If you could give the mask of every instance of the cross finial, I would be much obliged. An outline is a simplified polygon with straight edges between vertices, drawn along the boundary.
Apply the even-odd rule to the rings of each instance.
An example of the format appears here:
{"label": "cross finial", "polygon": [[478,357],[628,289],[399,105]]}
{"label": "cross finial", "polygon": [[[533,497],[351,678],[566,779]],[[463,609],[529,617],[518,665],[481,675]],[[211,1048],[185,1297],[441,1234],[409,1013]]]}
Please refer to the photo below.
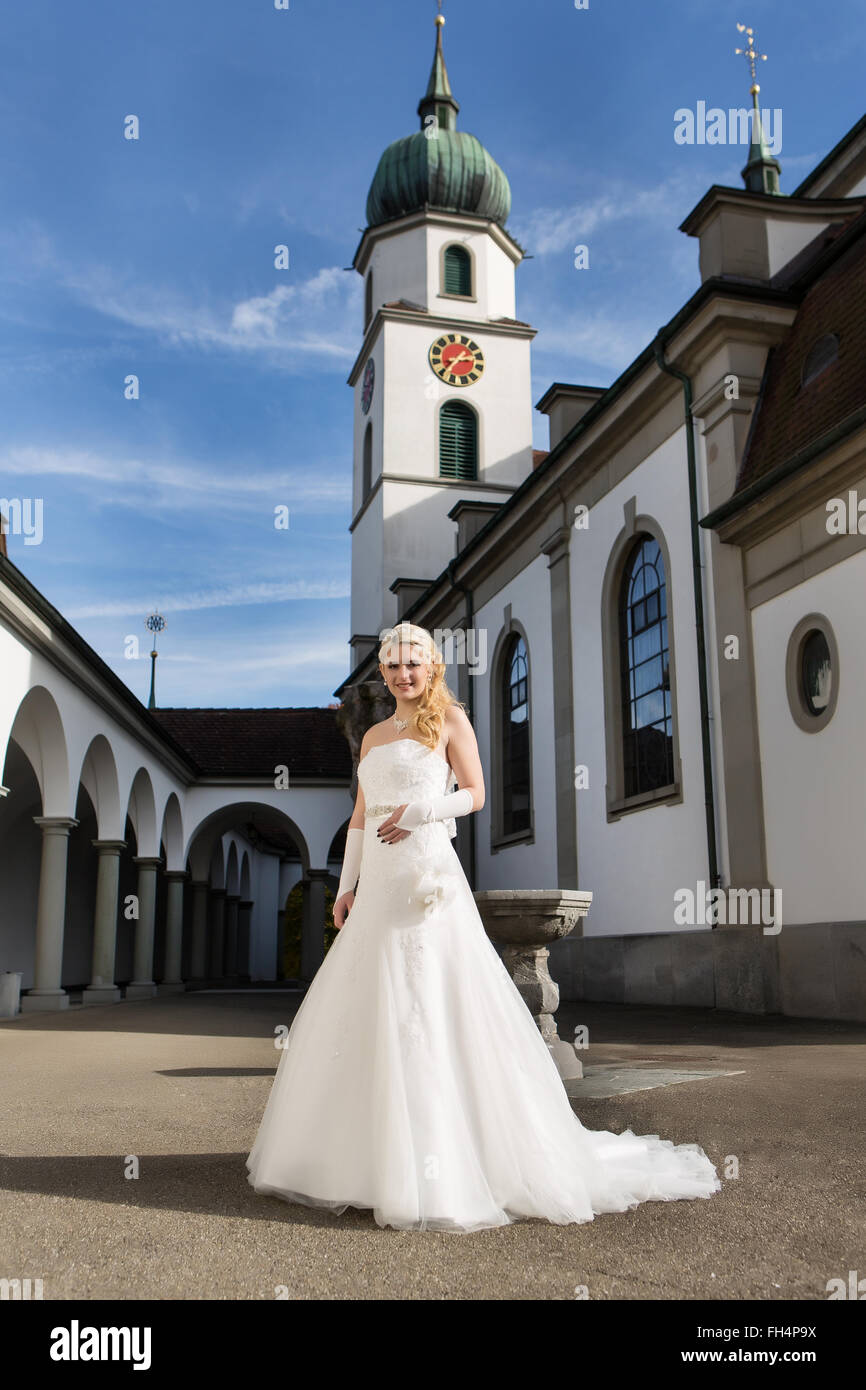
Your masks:
{"label": "cross finial", "polygon": [[739,32],[747,35],[747,47],[734,49],[737,55],[745,55],[749,64],[752,86],[751,90],[753,94],[760,90],[756,80],[756,59],[766,61],[768,56],[757,51],[754,30],[738,22],[736,26]]}
{"label": "cross finial", "polygon": [[443,0],[437,0],[437,15],[435,21],[436,25],[440,26],[444,25],[445,21],[442,11]]}

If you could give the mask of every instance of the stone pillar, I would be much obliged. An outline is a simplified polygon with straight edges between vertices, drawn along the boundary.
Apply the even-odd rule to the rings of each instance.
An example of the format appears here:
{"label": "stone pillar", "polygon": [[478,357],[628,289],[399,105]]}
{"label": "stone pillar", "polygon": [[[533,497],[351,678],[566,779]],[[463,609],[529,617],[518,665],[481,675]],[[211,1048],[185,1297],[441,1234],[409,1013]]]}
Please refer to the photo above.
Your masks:
{"label": "stone pillar", "polygon": [[212,888],[210,894],[210,901],[211,913],[210,919],[211,947],[208,969],[210,977],[218,980],[223,978],[223,961],[225,937],[225,908],[227,892],[225,888]]}
{"label": "stone pillar", "polygon": [[239,979],[248,982],[250,978],[250,951],[251,915],[254,904],[253,900],[245,900],[241,899],[238,903],[237,969]]}
{"label": "stone pillar", "polygon": [[592,892],[562,889],[542,890],[477,890],[473,895],[488,937],[503,946],[502,961],[536,1023],[563,1081],[583,1078],[583,1068],[575,1047],[559,1038],[555,1017],[559,1002],[559,990],[548,969],[549,944],[566,936],[577,927],[582,931],[582,923],[592,903]]}
{"label": "stone pillar", "polygon": [[92,959],[91,982],[83,992],[82,1001],[84,1006],[118,1002],[121,997],[121,990],[114,982],[116,953],[119,865],[120,854],[126,847],[126,840],[96,839],[91,842],[98,852],[98,864]]}
{"label": "stone pillar", "polygon": [[303,900],[301,957],[301,978],[305,981],[311,981],[324,958],[325,887],[327,882],[333,877],[328,869],[310,870],[306,876]]}
{"label": "stone pillar", "polygon": [[167,885],[165,950],[165,974],[157,989],[160,994],[181,992],[185,990],[181,969],[183,917],[183,902],[184,882],[188,876],[184,870],[172,870],[165,873]]}
{"label": "stone pillar", "polygon": [[208,900],[209,884],[205,881],[191,881],[193,895],[191,959],[190,963],[191,979],[198,982],[204,980],[207,970],[208,923]]}
{"label": "stone pillar", "polygon": [[126,988],[125,999],[135,999],[153,997],[158,989],[152,978],[153,966],[156,892],[156,872],[162,861],[159,857],[137,856],[132,860],[138,867],[137,895],[138,899],[138,917],[135,929],[133,961],[133,979]]}
{"label": "stone pillar", "polygon": [[540,547],[549,558],[551,627],[556,637],[551,673],[553,697],[553,715],[555,823],[557,842],[557,884],[563,889],[578,889],[578,842],[575,778],[574,708],[570,562],[571,526],[563,524]]}
{"label": "stone pillar", "polygon": [[33,817],[42,832],[42,845],[36,928],[35,984],[21,999],[21,1013],[65,1009],[69,1004],[69,997],[61,986],[69,831],[80,823],[71,817]]}
{"label": "stone pillar", "polygon": [[238,972],[237,958],[238,954],[238,935],[240,894],[227,894],[226,898],[225,921],[225,945],[224,952],[223,973],[227,978],[236,979]]}

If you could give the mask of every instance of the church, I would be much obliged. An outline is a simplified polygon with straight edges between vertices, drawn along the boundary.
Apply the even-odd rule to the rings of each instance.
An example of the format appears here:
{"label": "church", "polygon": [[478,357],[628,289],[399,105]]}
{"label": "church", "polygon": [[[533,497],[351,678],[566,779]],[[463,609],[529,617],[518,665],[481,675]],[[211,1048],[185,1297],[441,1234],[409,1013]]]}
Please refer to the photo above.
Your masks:
{"label": "church", "polygon": [[[376,663],[381,631],[405,619],[434,633],[477,735],[488,791],[483,810],[460,821],[456,846],[473,889],[581,889],[593,894],[582,928],[552,946],[549,967],[565,998],[857,1020],[866,1019],[866,779],[860,691],[866,687],[866,373],[866,116],[787,194],[761,125],[756,84],[743,187],[711,186],[679,228],[698,242],[700,284],[659,333],[608,388],[556,381],[532,403],[532,325],[518,318],[517,271],[526,253],[507,230],[512,198],[506,172],[466,129],[447,72],[440,14],[432,69],[414,132],[388,146],[374,172],[354,268],[364,281],[364,316],[349,382],[354,398],[350,669],[331,710],[146,709],[17,568],[0,534],[0,980],[20,977],[22,1011],[111,1003],[212,983],[312,977],[323,956],[327,899],[337,884],[363,729],[390,711]],[[301,926],[298,969],[284,969],[288,904],[295,901]],[[533,408],[548,416],[549,450],[533,449]]]}
{"label": "church", "polygon": [[[701,285],[608,389],[554,381],[535,406],[549,418],[549,453],[533,452],[530,353],[534,330],[516,311],[515,280],[524,252],[507,231],[511,192],[504,172],[473,136],[461,130],[443,53],[441,16],[430,83],[418,107],[421,129],[389,146],[376,169],[354,266],[365,282],[365,332],[350,379],[355,395],[351,674],[337,692],[344,702],[377,677],[378,633],[401,619],[429,628],[454,662],[448,677],[473,721],[489,787],[485,808],[459,825],[461,855],[474,888],[587,888],[594,897],[582,931],[555,944],[549,965],[566,998],[691,1005],[851,1019],[866,1018],[866,891],[859,868],[866,839],[866,749],[858,707],[866,673],[866,522],[849,524],[866,484],[866,119],[858,123],[792,193],[784,196],[762,126],[754,77],[751,140],[741,188],[711,187],[680,227],[699,244]],[[840,498],[850,513],[848,527],[831,524]]]}

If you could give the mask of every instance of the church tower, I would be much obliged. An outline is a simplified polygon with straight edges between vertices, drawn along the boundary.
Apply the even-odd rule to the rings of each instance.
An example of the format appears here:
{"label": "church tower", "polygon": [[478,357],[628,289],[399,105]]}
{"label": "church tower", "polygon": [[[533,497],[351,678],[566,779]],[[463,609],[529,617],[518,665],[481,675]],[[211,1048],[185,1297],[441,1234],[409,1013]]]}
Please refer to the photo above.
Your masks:
{"label": "church tower", "polygon": [[428,87],[418,106],[420,130],[390,145],[381,157],[368,195],[365,229],[352,265],[364,279],[364,339],[348,381],[355,391],[351,641],[355,666],[378,645],[378,636],[444,568],[456,552],[456,526],[449,514],[459,501],[473,503],[478,522],[485,520],[530,474],[533,462],[530,345],[536,330],[515,319],[515,269],[525,254],[505,229],[512,197],[506,176],[475,136],[457,129],[458,104],[451,90],[442,47],[443,16],[436,16],[436,48]]}

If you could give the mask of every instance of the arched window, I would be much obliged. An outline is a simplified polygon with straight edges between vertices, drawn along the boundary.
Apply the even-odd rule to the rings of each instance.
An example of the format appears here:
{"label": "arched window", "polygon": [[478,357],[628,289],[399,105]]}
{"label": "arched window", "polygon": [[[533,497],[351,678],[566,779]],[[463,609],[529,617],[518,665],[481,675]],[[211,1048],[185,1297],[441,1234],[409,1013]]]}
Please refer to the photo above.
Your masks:
{"label": "arched window", "polygon": [[372,489],[372,423],[367,423],[363,444],[362,473],[362,502],[366,499]]}
{"label": "arched window", "polygon": [[530,829],[529,690],[527,648],[521,635],[517,634],[512,639],[506,651],[502,669],[502,832],[505,836]]}
{"label": "arched window", "polygon": [[477,418],[473,410],[463,402],[451,400],[445,403],[441,410],[439,420],[439,477],[458,480],[476,480],[478,467],[478,435]]}
{"label": "arched window", "polygon": [[623,794],[627,797],[669,786],[674,782],[673,731],[665,570],[660,545],[652,536],[645,534],[638,538],[627,559],[621,583],[619,599],[619,631],[622,690]]}
{"label": "arched window", "polygon": [[443,294],[472,297],[472,265],[470,253],[462,246],[453,244],[445,249],[443,260]]}
{"label": "arched window", "polygon": [[838,359],[840,340],[836,334],[829,333],[821,336],[811,347],[804,361],[801,374],[801,384],[804,388]]}
{"label": "arched window", "polygon": [[365,284],[365,314],[364,325],[365,329],[368,327],[372,317],[373,307],[373,274],[372,269],[368,273]]}

